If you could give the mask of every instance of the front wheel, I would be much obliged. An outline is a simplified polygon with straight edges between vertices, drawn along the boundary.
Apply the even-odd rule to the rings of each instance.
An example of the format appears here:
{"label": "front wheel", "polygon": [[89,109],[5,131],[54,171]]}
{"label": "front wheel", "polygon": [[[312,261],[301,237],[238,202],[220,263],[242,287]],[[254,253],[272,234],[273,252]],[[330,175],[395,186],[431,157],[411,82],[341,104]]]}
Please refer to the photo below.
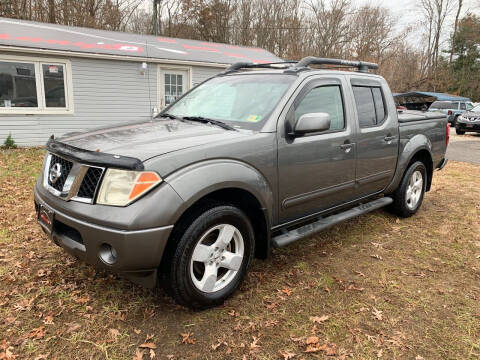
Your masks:
{"label": "front wheel", "polygon": [[246,274],[254,252],[254,233],[249,218],[238,208],[228,205],[220,205],[209,209],[186,220],[183,234],[179,235],[178,244],[166,269],[169,292],[179,304],[197,309],[212,307],[223,303],[238,287]]}
{"label": "front wheel", "polygon": [[426,188],[427,175],[425,166],[422,162],[418,161],[409,166],[399,186],[393,195],[394,202],[391,206],[391,208],[396,215],[403,217],[409,217],[415,214],[418,210],[423,200]]}
{"label": "front wheel", "polygon": [[459,135],[464,135],[465,133],[465,131],[463,130],[459,130],[457,127],[456,130],[456,134]]}

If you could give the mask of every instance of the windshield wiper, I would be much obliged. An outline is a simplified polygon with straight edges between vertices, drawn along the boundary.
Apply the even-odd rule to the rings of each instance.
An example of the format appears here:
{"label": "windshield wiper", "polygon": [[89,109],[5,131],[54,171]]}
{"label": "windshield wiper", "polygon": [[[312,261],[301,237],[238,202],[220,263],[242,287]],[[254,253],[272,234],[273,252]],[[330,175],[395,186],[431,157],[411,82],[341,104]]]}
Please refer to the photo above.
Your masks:
{"label": "windshield wiper", "polygon": [[238,131],[238,130],[231,126],[221,121],[203,117],[199,116],[186,116],[181,119],[185,120],[194,121],[205,123],[209,123],[218,126],[227,130]]}
{"label": "windshield wiper", "polygon": [[154,118],[167,118],[177,120],[182,120],[182,118],[178,116],[171,114],[167,113],[163,113],[158,115]]}

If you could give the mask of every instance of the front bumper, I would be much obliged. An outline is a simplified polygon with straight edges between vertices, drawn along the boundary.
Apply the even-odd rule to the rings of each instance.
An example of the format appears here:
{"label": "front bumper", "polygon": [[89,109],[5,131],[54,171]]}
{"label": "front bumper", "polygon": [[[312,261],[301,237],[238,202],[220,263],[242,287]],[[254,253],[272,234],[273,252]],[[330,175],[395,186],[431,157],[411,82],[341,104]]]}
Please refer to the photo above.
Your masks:
{"label": "front bumper", "polygon": [[480,132],[480,122],[466,122],[459,120],[457,120],[457,122],[455,126],[456,129],[468,132]]}
{"label": "front bumper", "polygon": [[[68,214],[54,204],[59,200],[51,198],[53,195],[43,193],[37,189],[38,183],[33,191],[36,210],[41,206],[53,214],[51,229],[45,226],[41,227],[54,242],[76,257],[100,269],[110,270],[130,279],[134,282],[146,287],[155,287],[157,279],[157,271],[168,239],[172,229],[173,225],[136,230],[121,230],[85,221]],[[114,249],[116,253],[116,261],[110,264],[101,259],[100,254],[107,245]]]}

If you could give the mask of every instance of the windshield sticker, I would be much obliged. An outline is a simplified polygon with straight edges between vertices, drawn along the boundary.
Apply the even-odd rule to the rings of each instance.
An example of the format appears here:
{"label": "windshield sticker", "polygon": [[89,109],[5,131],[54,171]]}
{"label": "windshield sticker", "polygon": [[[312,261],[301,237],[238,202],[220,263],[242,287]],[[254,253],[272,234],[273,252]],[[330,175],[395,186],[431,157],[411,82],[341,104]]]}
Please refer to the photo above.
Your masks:
{"label": "windshield sticker", "polygon": [[262,116],[260,115],[250,115],[247,119],[248,122],[259,122],[261,120]]}

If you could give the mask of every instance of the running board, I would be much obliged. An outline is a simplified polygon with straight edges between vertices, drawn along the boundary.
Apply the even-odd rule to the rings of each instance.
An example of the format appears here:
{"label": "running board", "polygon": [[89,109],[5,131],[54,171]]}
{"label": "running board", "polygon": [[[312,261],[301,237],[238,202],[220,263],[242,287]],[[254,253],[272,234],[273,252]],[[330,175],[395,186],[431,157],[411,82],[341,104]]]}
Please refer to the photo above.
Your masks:
{"label": "running board", "polygon": [[393,199],[389,197],[384,197],[379,199],[366,203],[337,214],[326,217],[287,232],[282,233],[272,238],[272,243],[274,247],[283,247],[293,242],[330,227],[344,221],[386,206],[392,203]]}

